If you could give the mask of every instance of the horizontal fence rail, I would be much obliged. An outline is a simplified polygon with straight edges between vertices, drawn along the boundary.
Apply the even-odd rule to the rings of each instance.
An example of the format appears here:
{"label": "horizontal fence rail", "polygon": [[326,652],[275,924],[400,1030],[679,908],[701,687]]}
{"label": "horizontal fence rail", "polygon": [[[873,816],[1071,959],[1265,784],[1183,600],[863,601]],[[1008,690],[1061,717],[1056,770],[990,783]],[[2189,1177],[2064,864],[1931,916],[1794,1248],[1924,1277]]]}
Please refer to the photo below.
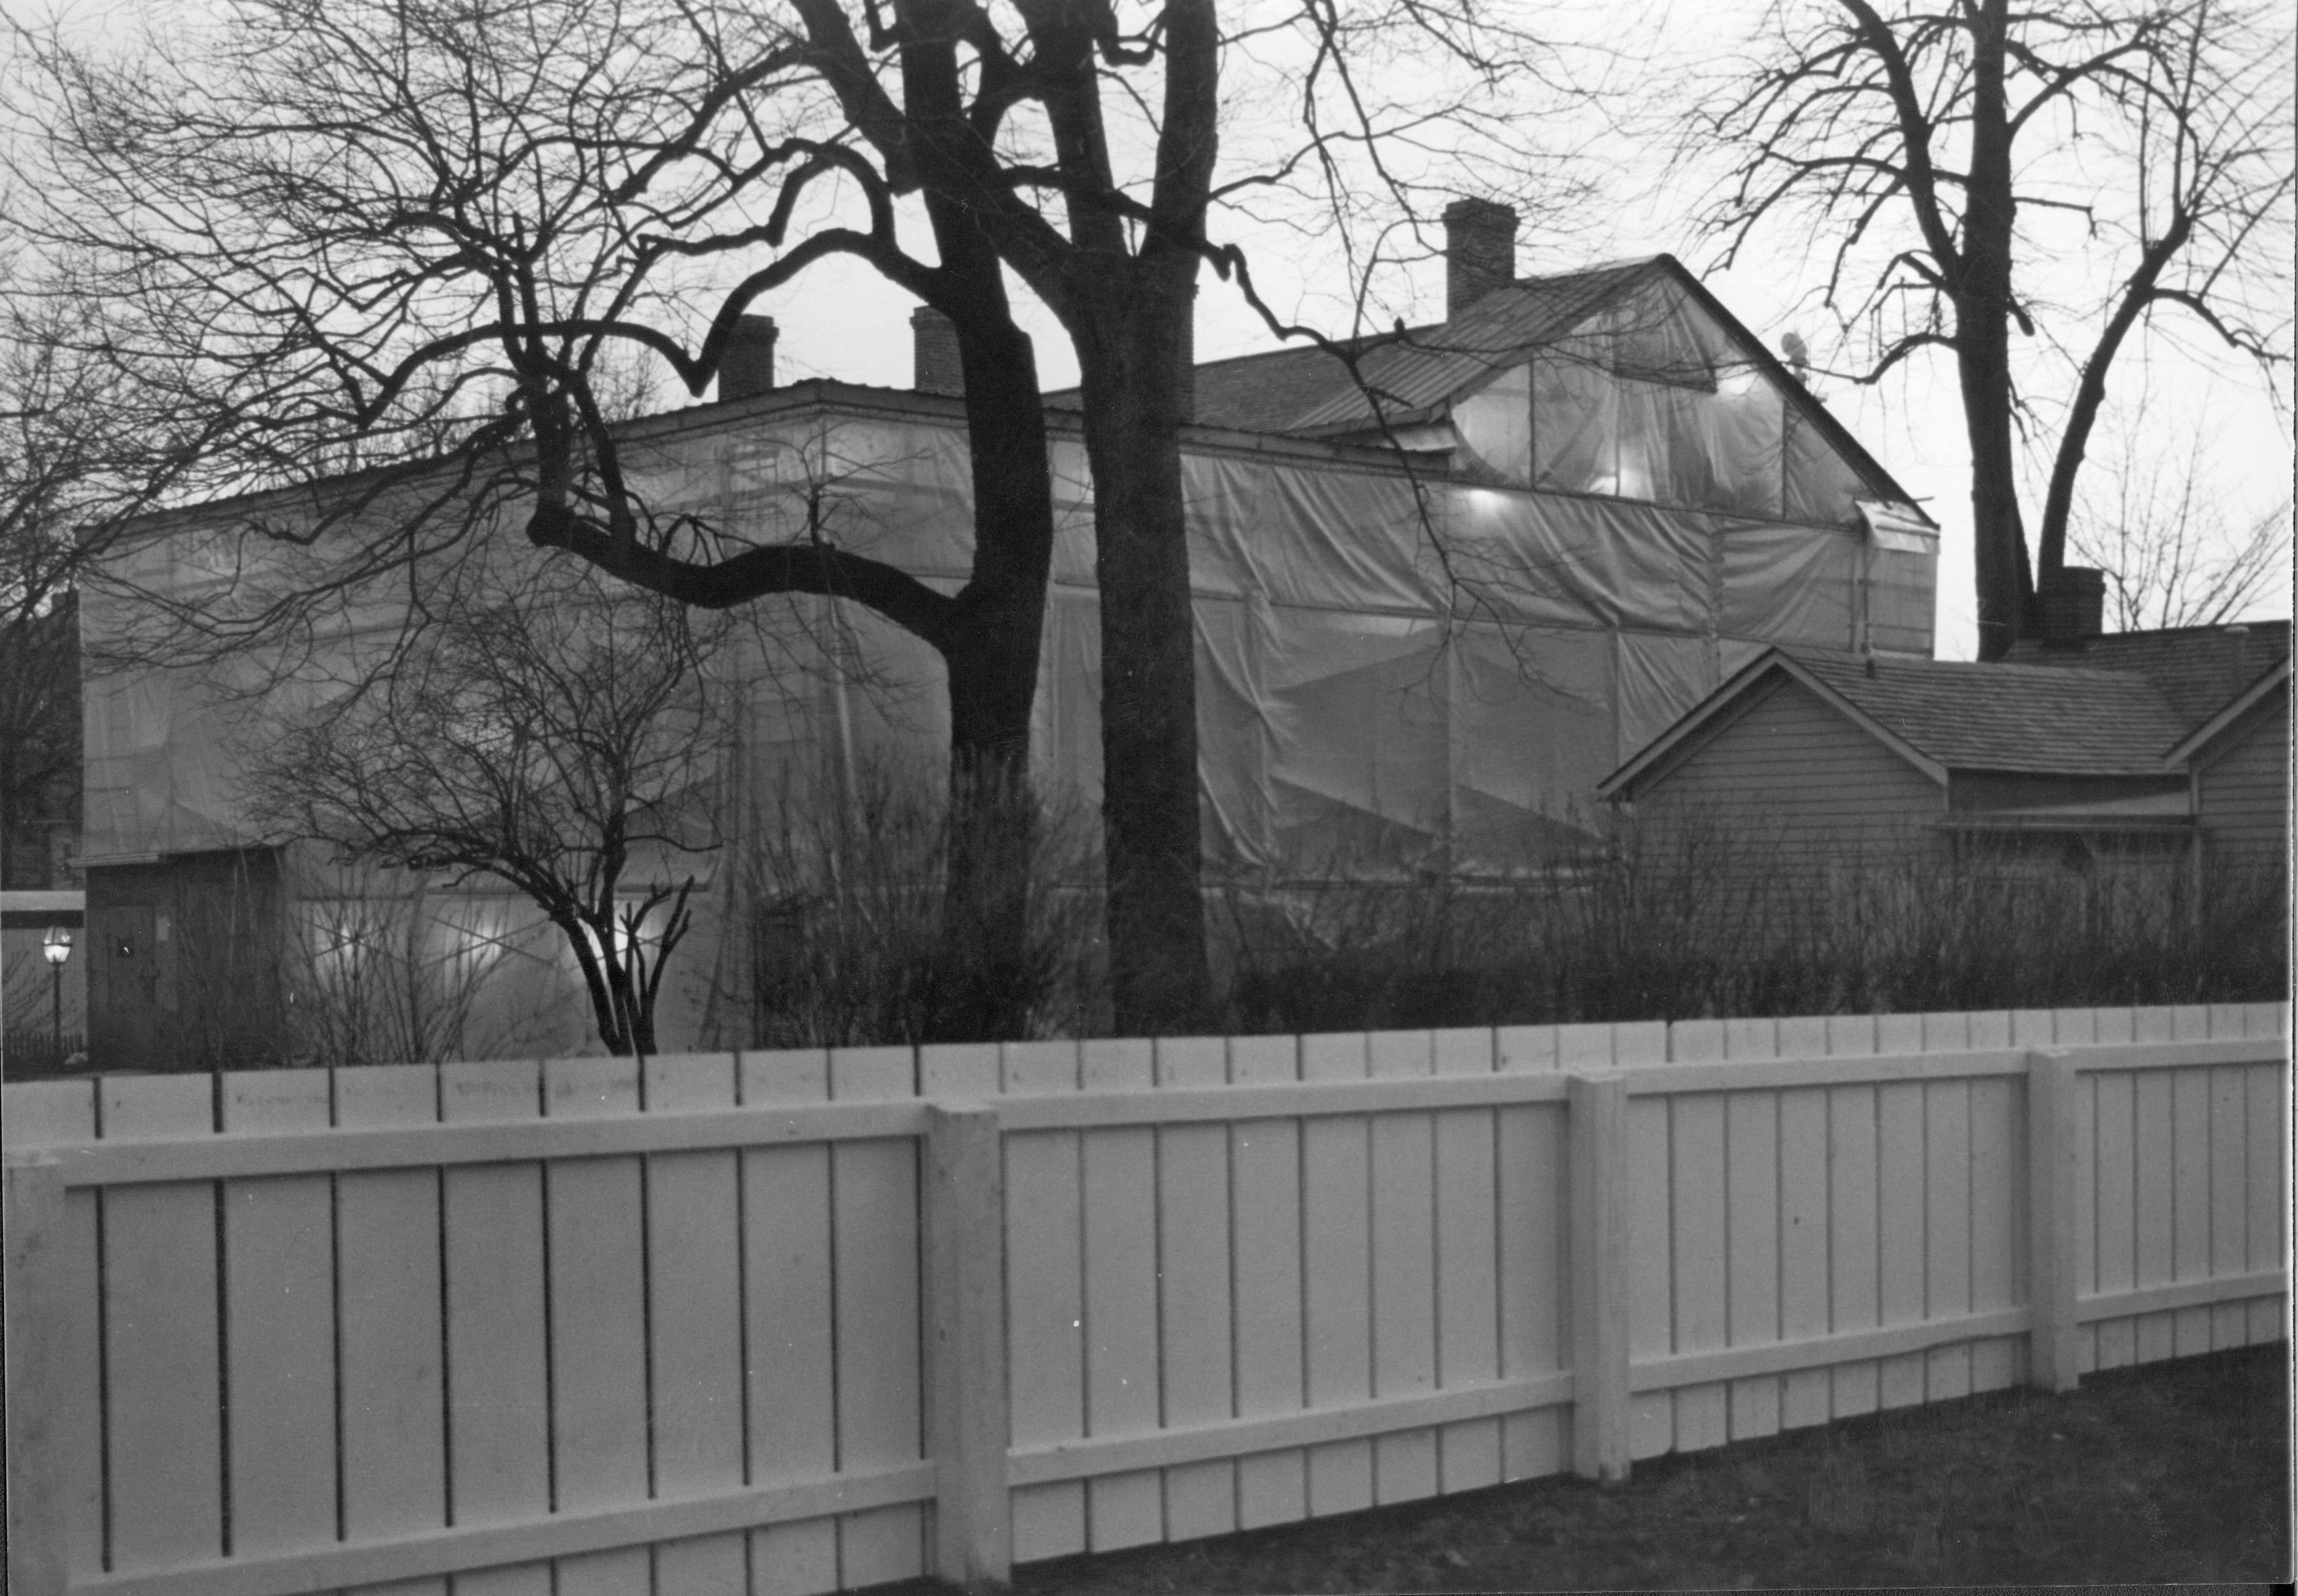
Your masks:
{"label": "horizontal fence rail", "polygon": [[245,1596],[311,1590],[821,1592],[926,1574],[996,1581],[1017,1561],[1223,1533],[1563,1471],[1619,1479],[1635,1461],[1889,1408],[2282,1337],[2286,1316],[2287,1014],[2270,1005],[703,1055],[46,1081],[6,1089],[10,1589]]}

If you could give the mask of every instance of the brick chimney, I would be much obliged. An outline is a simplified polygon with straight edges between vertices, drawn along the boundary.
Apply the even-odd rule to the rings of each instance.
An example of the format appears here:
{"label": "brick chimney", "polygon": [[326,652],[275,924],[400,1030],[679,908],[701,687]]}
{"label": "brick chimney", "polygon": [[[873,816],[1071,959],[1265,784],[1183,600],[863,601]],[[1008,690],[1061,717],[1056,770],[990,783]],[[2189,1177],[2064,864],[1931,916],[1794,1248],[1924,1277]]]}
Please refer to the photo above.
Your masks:
{"label": "brick chimney", "polygon": [[965,392],[958,339],[954,321],[943,312],[922,305],[910,314],[913,347],[913,388],[920,393],[960,396]]}
{"label": "brick chimney", "polygon": [[717,397],[722,401],[743,399],[771,391],[774,386],[774,353],[779,330],[772,316],[741,315],[722,356],[717,381]]}
{"label": "brick chimney", "polygon": [[1461,199],[1448,204],[1441,215],[1446,230],[1446,319],[1459,316],[1487,294],[1513,281],[1517,213],[1512,207],[1484,200]]}
{"label": "brick chimney", "polygon": [[2253,676],[2249,646],[2251,633],[2247,624],[2238,623],[2224,626],[2221,633],[2226,641],[2228,672],[2226,692],[2229,699],[2249,685]]}
{"label": "brick chimney", "polygon": [[2073,644],[2103,633],[2104,575],[2095,568],[2069,566],[2044,576],[2039,585],[2038,599],[2045,644]]}

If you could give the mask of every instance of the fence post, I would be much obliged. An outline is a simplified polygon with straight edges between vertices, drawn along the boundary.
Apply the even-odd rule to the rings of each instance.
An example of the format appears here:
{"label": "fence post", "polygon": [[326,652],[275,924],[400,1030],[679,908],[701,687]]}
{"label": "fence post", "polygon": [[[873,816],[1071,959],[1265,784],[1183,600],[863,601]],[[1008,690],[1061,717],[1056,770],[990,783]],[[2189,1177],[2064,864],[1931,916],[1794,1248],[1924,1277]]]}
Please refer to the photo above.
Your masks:
{"label": "fence post", "polygon": [[1616,1482],[1626,1479],[1630,1467],[1629,1326],[1626,1259],[1626,1090],[1619,1074],[1573,1074],[1567,1085],[1571,1309],[1574,1385],[1574,1470],[1583,1477]]}
{"label": "fence post", "polygon": [[63,1245],[64,1191],[58,1169],[51,1159],[12,1161],[4,1170],[5,1298],[6,1591],[19,1596],[60,1596],[66,1590],[64,1482],[60,1472],[58,1423],[68,1394],[61,1374],[64,1349],[59,1248]]}
{"label": "fence post", "polygon": [[1006,1585],[1011,1575],[1009,1454],[1011,1426],[1007,1388],[1004,1291],[1004,1202],[1001,1136],[996,1109],[981,1104],[930,1104],[927,1138],[926,1287],[930,1323],[929,1447],[937,1467],[935,1569],[940,1578],[971,1588]]}
{"label": "fence post", "polygon": [[2075,1073],[2071,1060],[2063,1050],[2032,1050],[2027,1055],[2029,1245],[2028,1274],[2030,1323],[2029,1385],[2058,1393],[2072,1392],[2079,1385],[2076,1245],[2079,1232]]}

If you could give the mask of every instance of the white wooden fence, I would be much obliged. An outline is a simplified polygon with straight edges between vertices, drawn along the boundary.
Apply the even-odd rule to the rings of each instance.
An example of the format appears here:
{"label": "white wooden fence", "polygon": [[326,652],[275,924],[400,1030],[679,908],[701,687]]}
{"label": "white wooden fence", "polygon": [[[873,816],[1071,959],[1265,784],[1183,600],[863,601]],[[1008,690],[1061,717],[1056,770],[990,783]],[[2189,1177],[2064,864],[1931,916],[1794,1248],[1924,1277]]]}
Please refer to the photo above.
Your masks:
{"label": "white wooden fence", "polygon": [[7,1402],[11,1591],[133,1593],[826,1592],[929,1572],[995,1578],[1013,1561],[1222,1533],[1571,1469],[1616,1477],[1636,1459],[2028,1381],[2065,1389],[2081,1371],[2280,1338],[2286,1317],[2286,1013],[2276,1005],[723,1055],[145,1078],[7,1088]]}

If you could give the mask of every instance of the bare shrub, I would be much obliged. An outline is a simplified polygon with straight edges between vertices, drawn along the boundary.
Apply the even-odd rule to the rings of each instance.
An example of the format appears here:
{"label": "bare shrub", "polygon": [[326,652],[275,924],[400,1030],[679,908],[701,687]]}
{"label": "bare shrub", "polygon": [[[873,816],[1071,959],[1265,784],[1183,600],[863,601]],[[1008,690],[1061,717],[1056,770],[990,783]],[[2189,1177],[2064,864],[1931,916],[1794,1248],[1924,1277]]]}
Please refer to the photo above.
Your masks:
{"label": "bare shrub", "polygon": [[294,876],[284,963],[289,1057],[293,1063],[324,1066],[445,1062],[500,1055],[511,1039],[499,1014],[483,1020],[484,988],[513,950],[507,934],[475,913],[467,902],[436,892],[422,875],[352,863],[327,874],[305,869]]}
{"label": "bare shrub", "polygon": [[1714,826],[1648,836],[1624,823],[1606,827],[1586,849],[1502,880],[1356,875],[1329,866],[1317,881],[1227,889],[1229,1029],[1246,1033],[1798,1014],[1888,1013],[2275,999],[2288,990],[2285,888],[2278,870],[2228,864],[2197,878],[2184,858],[2069,849],[2069,857],[2007,859],[1914,833],[1816,862],[1756,829]]}
{"label": "bare shrub", "polygon": [[[971,834],[969,846],[1020,847],[1024,857],[971,860],[981,874],[1021,885],[1025,933],[1015,942],[950,920],[952,896],[945,890],[953,840],[948,790],[934,772],[888,761],[865,759],[853,776],[785,783],[754,820],[740,881],[750,930],[749,988],[755,1046],[780,1047],[900,1044],[1085,1033],[1106,1010],[1106,972],[1101,952],[1098,864],[1076,806],[1037,800],[1030,825]],[[1013,1037],[977,1035],[985,1013],[1021,1017]]]}

